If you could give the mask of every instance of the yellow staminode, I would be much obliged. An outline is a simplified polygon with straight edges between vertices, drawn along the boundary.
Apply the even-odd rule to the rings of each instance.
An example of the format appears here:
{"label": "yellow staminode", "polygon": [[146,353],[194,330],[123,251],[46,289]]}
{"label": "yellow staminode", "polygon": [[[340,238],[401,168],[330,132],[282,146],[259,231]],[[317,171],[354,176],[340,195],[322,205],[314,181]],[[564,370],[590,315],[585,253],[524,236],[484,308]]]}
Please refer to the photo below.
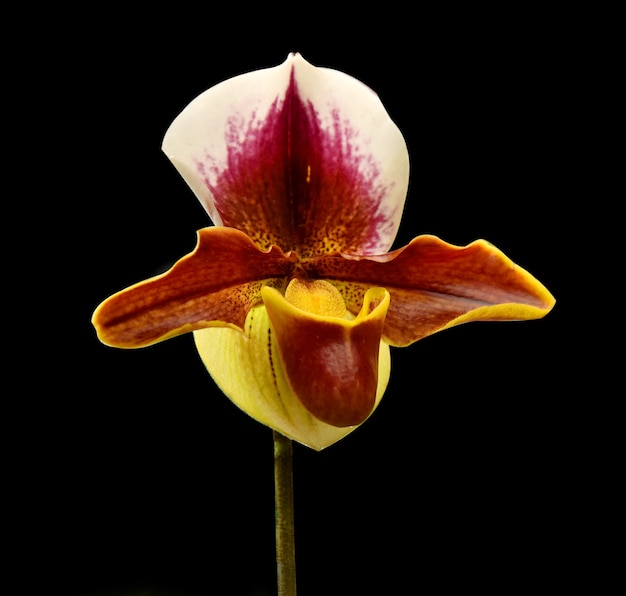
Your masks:
{"label": "yellow staminode", "polygon": [[344,300],[339,291],[331,284],[323,280],[304,281],[299,279],[293,279],[289,284],[285,293],[285,299],[290,303],[300,309],[316,315],[341,318],[345,318],[346,314],[346,308]]}

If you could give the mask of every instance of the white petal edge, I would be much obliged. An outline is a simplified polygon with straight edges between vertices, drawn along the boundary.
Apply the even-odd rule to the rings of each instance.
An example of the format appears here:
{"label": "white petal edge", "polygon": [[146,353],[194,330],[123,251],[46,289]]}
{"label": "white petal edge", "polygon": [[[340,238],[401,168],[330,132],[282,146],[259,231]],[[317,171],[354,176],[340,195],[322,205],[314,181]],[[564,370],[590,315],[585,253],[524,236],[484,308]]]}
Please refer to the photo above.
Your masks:
{"label": "white petal edge", "polygon": [[408,189],[409,173],[409,156],[405,140],[397,125],[393,122],[379,97],[373,90],[357,79],[341,71],[311,65],[298,54],[293,57],[299,93],[304,101],[310,101],[315,108],[323,129],[333,128],[335,111],[344,119],[348,119],[351,130],[358,136],[348,139],[358,153],[372,159],[363,161],[362,168],[368,168],[370,163],[374,164],[378,172],[377,182],[389,189],[382,206],[384,214],[389,223],[385,230],[378,230],[380,235],[378,246],[369,247],[367,254],[383,254],[390,249],[397,234]]}
{"label": "white petal edge", "polygon": [[192,100],[174,120],[166,132],[162,144],[162,149],[174,165],[205,208],[215,225],[222,225],[221,220],[213,205],[213,197],[197,169],[198,156],[209,155],[218,167],[224,167],[227,160],[226,132],[229,119],[239,114],[245,119],[250,118],[254,113],[258,119],[264,117],[277,97],[285,92],[288,86],[291,68],[288,60],[280,66],[257,70],[230,78],[210,88]]}

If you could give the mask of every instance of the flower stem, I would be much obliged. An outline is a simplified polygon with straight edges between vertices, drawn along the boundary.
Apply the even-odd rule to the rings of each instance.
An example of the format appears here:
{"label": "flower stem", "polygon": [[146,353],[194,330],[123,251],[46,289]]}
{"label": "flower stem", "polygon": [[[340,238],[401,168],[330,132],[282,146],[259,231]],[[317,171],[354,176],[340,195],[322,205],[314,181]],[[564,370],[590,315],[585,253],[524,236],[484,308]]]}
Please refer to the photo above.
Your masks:
{"label": "flower stem", "polygon": [[293,488],[292,449],[292,440],[273,430],[274,446],[275,505],[276,551],[278,590],[278,596],[296,596],[295,557],[294,529]]}

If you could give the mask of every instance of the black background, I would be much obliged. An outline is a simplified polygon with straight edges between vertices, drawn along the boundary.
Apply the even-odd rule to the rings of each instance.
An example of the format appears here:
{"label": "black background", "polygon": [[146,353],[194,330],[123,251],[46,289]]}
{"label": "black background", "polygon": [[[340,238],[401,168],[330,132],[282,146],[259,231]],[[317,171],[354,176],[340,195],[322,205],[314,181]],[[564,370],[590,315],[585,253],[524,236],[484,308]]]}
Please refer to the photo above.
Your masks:
{"label": "black background", "polygon": [[296,540],[300,596],[367,594],[444,593],[470,587],[485,593],[534,592],[539,585],[551,592],[584,572],[571,558],[580,546],[576,469],[586,465],[574,404],[564,383],[567,303],[563,233],[576,168],[567,158],[577,140],[574,72],[585,65],[585,36],[573,35],[567,16],[543,14],[401,14],[360,14],[358,22],[306,5],[272,15],[199,13],[182,5],[131,16],[122,11],[81,15],[54,38],[32,68],[49,76],[39,107],[47,134],[34,160],[59,164],[43,186],[42,208],[56,217],[41,236],[44,247],[61,247],[55,277],[45,284],[58,321],[48,325],[40,355],[46,361],[44,405],[32,403],[29,421],[38,430],[14,446],[36,454],[22,470],[27,486],[23,551],[39,571],[24,575],[24,585],[43,579],[66,595],[261,596],[275,594],[272,432],[245,416],[216,389],[187,335],[140,351],[119,351],[99,344],[89,321],[94,307],[111,293],[163,270],[195,246],[195,230],[210,224],[205,212],[160,149],[163,134],[174,117],[201,91],[236,74],[281,63],[290,51],[298,51],[314,65],[335,67],[360,79],[376,91],[408,141],[412,168],[409,192],[396,248],[425,232],[460,245],[485,237],[543,282],[557,298],[557,308],[541,322],[463,325],[392,353],[392,379],[376,415],[349,437],[319,454],[295,444]]}

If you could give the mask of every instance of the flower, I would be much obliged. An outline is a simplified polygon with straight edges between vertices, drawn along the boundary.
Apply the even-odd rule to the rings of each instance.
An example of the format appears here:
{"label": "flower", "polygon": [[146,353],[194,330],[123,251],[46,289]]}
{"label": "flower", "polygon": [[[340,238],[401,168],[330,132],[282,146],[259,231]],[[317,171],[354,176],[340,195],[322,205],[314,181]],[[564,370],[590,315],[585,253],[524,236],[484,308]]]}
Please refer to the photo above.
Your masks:
{"label": "flower", "polygon": [[369,418],[383,396],[390,374],[390,346],[406,346],[438,331],[469,321],[533,319],[543,317],[556,301],[542,284],[483,239],[460,248],[429,235],[418,236],[405,247],[389,252],[397,232],[408,187],[409,160],[405,140],[374,92],[347,74],[310,65],[298,54],[290,54],[282,65],[233,77],[207,90],[189,104],[170,126],[162,143],[165,152],[203,204],[215,225],[199,230],[196,249],[163,274],[130,287],[108,298],[96,310],[92,319],[101,341],[111,346],[137,348],[193,331],[197,348],[215,382],[231,400],[252,417],[299,442],[319,450],[339,440]]}

